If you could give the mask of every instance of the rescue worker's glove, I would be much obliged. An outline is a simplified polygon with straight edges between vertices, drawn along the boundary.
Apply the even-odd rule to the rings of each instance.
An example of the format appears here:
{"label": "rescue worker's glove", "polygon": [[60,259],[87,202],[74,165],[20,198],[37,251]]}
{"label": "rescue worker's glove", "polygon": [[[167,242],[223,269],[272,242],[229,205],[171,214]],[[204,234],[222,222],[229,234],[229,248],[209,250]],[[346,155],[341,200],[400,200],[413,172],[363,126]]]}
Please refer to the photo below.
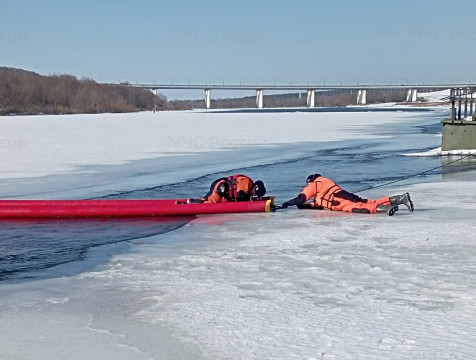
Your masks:
{"label": "rescue worker's glove", "polygon": [[187,198],[186,204],[196,204],[203,203],[204,201],[204,199],[198,198],[199,199],[195,198],[189,198],[188,200]]}
{"label": "rescue worker's glove", "polygon": [[229,191],[228,184],[225,182],[223,182],[219,184],[216,190],[217,194],[222,197],[226,197],[228,194],[228,189]]}
{"label": "rescue worker's glove", "polygon": [[299,196],[290,200],[286,201],[282,204],[282,208],[285,209],[290,206],[294,206],[304,204],[306,201],[306,196],[302,193],[298,195]]}
{"label": "rescue worker's glove", "polygon": [[241,190],[236,193],[236,201],[244,201],[248,200],[249,197],[247,195],[245,191]]}

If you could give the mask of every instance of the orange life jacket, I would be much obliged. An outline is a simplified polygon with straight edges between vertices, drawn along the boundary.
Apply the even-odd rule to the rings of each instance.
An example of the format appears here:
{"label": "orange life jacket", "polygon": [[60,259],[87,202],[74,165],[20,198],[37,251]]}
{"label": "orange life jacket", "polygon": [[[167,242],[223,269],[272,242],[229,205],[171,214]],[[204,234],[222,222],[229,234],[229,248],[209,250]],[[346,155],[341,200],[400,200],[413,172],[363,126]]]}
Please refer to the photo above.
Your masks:
{"label": "orange life jacket", "polygon": [[332,210],[332,205],[333,205],[332,201],[335,193],[342,190],[342,188],[330,179],[321,176],[316,178],[313,183],[316,183],[316,192],[314,195],[314,206],[322,206],[328,209]]}
{"label": "orange life jacket", "polygon": [[[227,180],[229,186],[228,195],[230,198],[231,199],[235,200],[237,192],[237,179],[240,177],[248,178],[249,179],[248,177],[240,174],[236,174],[228,177]],[[248,193],[250,189],[247,189],[246,193],[247,192]],[[252,180],[251,183],[252,185]]]}

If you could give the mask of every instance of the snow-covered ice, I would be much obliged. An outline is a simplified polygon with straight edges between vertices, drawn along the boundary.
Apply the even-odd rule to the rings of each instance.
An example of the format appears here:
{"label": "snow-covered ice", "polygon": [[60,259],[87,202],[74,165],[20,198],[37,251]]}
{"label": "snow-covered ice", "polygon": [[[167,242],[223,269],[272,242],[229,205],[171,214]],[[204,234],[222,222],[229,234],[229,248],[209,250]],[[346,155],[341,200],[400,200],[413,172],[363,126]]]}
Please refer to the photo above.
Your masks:
{"label": "snow-covered ice", "polygon": [[450,91],[451,90],[447,89],[446,90],[442,90],[429,92],[421,93],[420,92],[417,97],[425,99],[428,102],[434,103],[443,102],[447,102],[450,95]]}
{"label": "snow-covered ice", "polygon": [[0,178],[26,178],[74,171],[78,173],[79,168],[88,165],[119,164],[134,160],[233,149],[252,145],[269,146],[286,143],[334,141],[354,139],[367,139],[379,137],[375,134],[368,134],[366,129],[372,126],[411,121],[418,115],[379,113],[375,112],[349,113],[344,116],[340,112],[322,113],[301,113],[297,116],[287,113],[275,113],[249,114],[231,113],[225,114],[201,111],[185,111],[183,112],[169,112],[120,114],[51,116],[49,115],[0,117],[0,151]]}
{"label": "snow-covered ice", "polygon": [[[476,170],[467,171],[435,177],[411,184],[370,190],[361,194],[371,198],[409,191],[417,209],[411,214],[403,208],[393,217],[350,214],[325,211],[300,211],[293,209],[278,213],[203,216],[172,232],[130,241],[125,247],[114,244],[89,249],[88,261],[110,257],[108,261],[71,275],[17,283],[0,283],[0,359],[159,359],[170,358],[201,359],[470,359],[476,357],[476,245],[476,197],[474,190]],[[180,175],[180,159],[192,152],[205,152],[204,157],[197,157],[196,172],[202,163],[207,172],[212,166],[208,159],[225,149],[230,156],[243,156],[230,162],[259,162],[253,152],[229,151],[234,145],[184,148],[180,146],[160,148],[151,134],[157,126],[178,129],[188,124],[191,134],[208,136],[208,129],[239,114],[175,113],[158,113],[159,122],[150,114],[118,115],[118,136],[144,138],[143,142],[116,142],[117,150],[101,155],[100,137],[83,148],[83,138],[68,134],[68,126],[60,127],[61,144],[74,150],[74,155],[59,154],[30,171],[20,155],[10,151],[8,160],[1,160],[6,169],[4,182],[19,174],[34,186],[40,185],[24,177],[42,174],[81,172],[81,165],[120,163],[179,151],[182,155],[170,157],[170,164],[176,162],[175,176]],[[257,124],[263,119],[262,129],[276,128],[276,134],[266,134],[259,146],[263,153],[278,158],[296,154],[280,154],[285,142],[308,143],[333,140],[372,139],[390,135],[380,127],[419,121],[420,113],[341,113],[331,116],[319,113],[273,114],[242,114],[240,123]],[[115,115],[95,116],[105,122],[78,122],[74,133],[107,134]],[[45,144],[28,139],[27,144],[44,155],[56,153]],[[71,122],[72,116],[44,117],[46,126]],[[13,119],[0,119],[2,129],[18,135],[18,128]],[[35,132],[42,138],[42,125],[35,123]],[[203,120],[206,126],[202,129],[198,122]]]}
{"label": "snow-covered ice", "polygon": [[462,155],[471,155],[476,154],[476,149],[468,149],[452,150],[442,151],[441,147],[437,147],[439,148],[432,149],[424,152],[416,153],[407,153],[402,155],[407,156],[443,156]]}

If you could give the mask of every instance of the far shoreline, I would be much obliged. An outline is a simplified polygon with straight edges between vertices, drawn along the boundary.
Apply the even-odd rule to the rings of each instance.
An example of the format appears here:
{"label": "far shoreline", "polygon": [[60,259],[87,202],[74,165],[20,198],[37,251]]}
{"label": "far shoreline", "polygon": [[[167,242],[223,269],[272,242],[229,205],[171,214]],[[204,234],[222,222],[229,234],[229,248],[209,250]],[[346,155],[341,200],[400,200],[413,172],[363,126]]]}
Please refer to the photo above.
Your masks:
{"label": "far shoreline", "polygon": [[264,113],[271,112],[326,112],[325,110],[329,109],[329,112],[338,112],[339,110],[352,109],[357,112],[364,111],[369,111],[369,109],[388,109],[388,111],[395,111],[395,109],[414,108],[440,108],[449,107],[449,102],[440,102],[398,103],[392,102],[390,103],[377,103],[361,105],[330,106],[300,107],[291,106],[287,107],[262,107],[264,108],[248,107],[212,108],[208,109],[202,108],[180,109],[167,109],[147,110],[116,112],[96,112],[92,113],[84,112],[60,113],[46,113],[42,112],[34,113],[18,113],[0,114],[0,118],[35,116],[62,116],[85,115],[99,115],[110,114],[114,115],[127,114],[150,113],[179,112],[205,112],[228,113],[245,113],[260,112]]}

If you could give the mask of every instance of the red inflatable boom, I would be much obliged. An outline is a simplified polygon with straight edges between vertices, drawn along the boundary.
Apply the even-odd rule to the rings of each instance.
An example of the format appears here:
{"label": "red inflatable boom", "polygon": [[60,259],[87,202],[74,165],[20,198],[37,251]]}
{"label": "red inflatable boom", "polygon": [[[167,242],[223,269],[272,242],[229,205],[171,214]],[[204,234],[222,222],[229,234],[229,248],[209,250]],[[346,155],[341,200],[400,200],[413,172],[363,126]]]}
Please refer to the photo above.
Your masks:
{"label": "red inflatable boom", "polygon": [[159,216],[180,216],[204,214],[233,213],[260,212],[268,212],[274,210],[274,197],[267,197],[259,200],[240,202],[226,202],[214,204],[185,204],[186,200],[63,200],[0,200],[0,218],[29,218],[92,217],[136,217]]}

